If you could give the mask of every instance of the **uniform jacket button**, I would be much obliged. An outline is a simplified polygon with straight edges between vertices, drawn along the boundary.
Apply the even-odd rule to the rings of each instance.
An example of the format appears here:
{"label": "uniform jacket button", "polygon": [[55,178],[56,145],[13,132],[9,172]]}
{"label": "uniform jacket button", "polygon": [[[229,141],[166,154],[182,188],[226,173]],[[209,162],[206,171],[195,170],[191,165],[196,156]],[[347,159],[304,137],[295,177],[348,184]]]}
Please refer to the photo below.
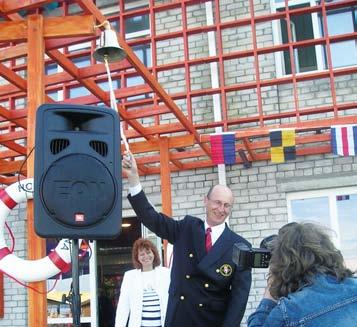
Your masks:
{"label": "uniform jacket button", "polygon": [[180,299],[183,300],[186,298],[182,295],[181,297],[180,295]]}
{"label": "uniform jacket button", "polygon": [[199,303],[199,307],[201,307],[202,309],[203,305],[202,303],[201,303]]}
{"label": "uniform jacket button", "polygon": [[191,252],[189,255],[190,258],[193,258],[193,254]]}
{"label": "uniform jacket button", "polygon": [[216,269],[216,273],[219,273],[221,271],[218,269]]}
{"label": "uniform jacket button", "polygon": [[189,275],[184,276],[187,278],[185,279],[188,279],[192,276]]}
{"label": "uniform jacket button", "polygon": [[205,288],[208,288],[209,286],[208,282],[207,284],[206,282],[204,285]]}

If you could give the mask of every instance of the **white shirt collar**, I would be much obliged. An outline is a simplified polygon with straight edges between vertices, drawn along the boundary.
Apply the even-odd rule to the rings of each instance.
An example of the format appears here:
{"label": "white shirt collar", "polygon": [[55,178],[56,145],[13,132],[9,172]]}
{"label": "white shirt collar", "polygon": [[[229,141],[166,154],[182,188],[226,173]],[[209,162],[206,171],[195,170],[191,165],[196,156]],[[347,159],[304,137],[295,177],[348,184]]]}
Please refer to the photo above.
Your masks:
{"label": "white shirt collar", "polygon": [[225,223],[224,223],[217,225],[213,226],[209,226],[206,220],[204,222],[205,232],[208,227],[211,227],[212,232],[211,233],[212,245],[214,244],[221,235],[223,232],[225,228]]}

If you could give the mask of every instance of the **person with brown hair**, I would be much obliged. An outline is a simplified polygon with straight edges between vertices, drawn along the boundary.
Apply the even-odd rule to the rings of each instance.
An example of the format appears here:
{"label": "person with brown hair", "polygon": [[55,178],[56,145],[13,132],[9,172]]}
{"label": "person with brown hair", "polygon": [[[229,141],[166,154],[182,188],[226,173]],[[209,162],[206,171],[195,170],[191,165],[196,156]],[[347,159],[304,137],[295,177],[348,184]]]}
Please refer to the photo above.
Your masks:
{"label": "person with brown hair", "polygon": [[336,248],[328,235],[321,226],[311,223],[289,223],[281,228],[277,237],[272,245],[272,254],[269,267],[268,284],[264,296],[257,309],[248,319],[248,327],[269,326],[279,327],[284,326],[324,327],[332,326],[348,327],[357,326],[357,279],[352,271],[346,267],[341,253]]}
{"label": "person with brown hair", "polygon": [[115,327],[160,327],[164,325],[166,311],[168,298],[168,291],[170,280],[170,276],[169,269],[160,266],[161,261],[156,247],[149,239],[140,238],[134,242],[132,253],[132,259],[135,269],[125,272],[122,282],[118,305],[116,312]]}

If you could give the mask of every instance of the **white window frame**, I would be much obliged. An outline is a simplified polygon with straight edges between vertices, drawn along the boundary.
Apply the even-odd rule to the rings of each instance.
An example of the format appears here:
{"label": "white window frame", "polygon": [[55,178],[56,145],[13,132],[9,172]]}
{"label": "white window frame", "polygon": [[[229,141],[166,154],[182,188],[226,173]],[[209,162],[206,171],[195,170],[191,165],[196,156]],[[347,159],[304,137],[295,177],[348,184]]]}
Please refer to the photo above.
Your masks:
{"label": "white window frame", "polygon": [[[292,74],[285,74],[284,67],[285,67],[283,53],[281,52],[276,52],[274,53],[276,65],[276,73],[277,77],[289,76]],[[280,26],[280,22],[277,20],[272,21],[273,41],[273,45],[282,45],[282,38]],[[323,53],[323,49],[322,45],[315,45],[315,50],[317,65],[317,71],[321,71],[325,70],[324,68]],[[318,13],[312,13],[311,16],[312,17],[313,33],[315,39],[322,37],[320,28],[320,24],[318,16]],[[315,6],[318,1],[316,0],[293,0],[289,2],[289,7],[304,4],[308,4],[311,6]],[[272,13],[276,13],[280,8],[285,8],[285,3],[276,3],[275,0],[271,0],[270,3],[271,3]],[[306,74],[311,72],[296,72],[296,74]],[[295,66],[298,67],[296,64],[297,58],[295,58]]]}
{"label": "white window frame", "polygon": [[352,194],[357,194],[357,186],[349,186],[351,187],[346,187],[326,189],[307,191],[302,191],[287,193],[286,200],[287,200],[288,218],[288,222],[294,222],[292,212],[291,201],[294,200],[309,199],[314,198],[327,197],[328,199],[330,216],[325,225],[334,231],[336,235],[332,235],[332,239],[336,247],[340,249],[341,240],[341,236],[339,232],[339,223],[337,213],[337,204],[336,197],[337,195]]}
{"label": "white window frame", "polygon": [[[130,33],[126,33],[125,36],[126,40],[148,36],[152,35],[151,34],[151,18],[149,14],[149,28],[147,29],[142,30],[135,32]],[[150,43],[150,47],[151,49],[151,45]]]}
{"label": "white window frame", "polygon": [[89,41],[81,43],[68,46],[68,51],[71,52],[77,51],[81,50],[90,49],[91,45],[91,41]]}

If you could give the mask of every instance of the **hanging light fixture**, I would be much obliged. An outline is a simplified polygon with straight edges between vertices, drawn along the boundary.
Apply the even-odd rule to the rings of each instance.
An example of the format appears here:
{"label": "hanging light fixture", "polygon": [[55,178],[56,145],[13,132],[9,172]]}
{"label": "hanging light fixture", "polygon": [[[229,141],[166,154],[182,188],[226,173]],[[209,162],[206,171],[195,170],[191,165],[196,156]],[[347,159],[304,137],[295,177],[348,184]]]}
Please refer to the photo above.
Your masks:
{"label": "hanging light fixture", "polygon": [[93,56],[97,61],[102,62],[114,62],[119,61],[125,58],[126,54],[122,47],[121,48],[118,42],[116,33],[113,29],[112,31],[109,21],[105,21],[101,24],[94,27],[97,28],[104,26],[104,30],[101,33],[99,41],[99,45],[94,52]]}

